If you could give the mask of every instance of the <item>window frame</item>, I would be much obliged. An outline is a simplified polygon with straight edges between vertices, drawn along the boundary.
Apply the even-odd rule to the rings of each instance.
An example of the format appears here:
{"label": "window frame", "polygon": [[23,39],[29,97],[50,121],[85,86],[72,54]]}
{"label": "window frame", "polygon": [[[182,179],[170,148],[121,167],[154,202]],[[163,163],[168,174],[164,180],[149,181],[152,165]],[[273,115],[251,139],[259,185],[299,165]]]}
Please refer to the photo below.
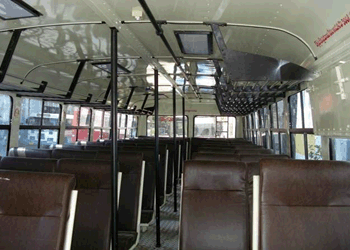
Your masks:
{"label": "window frame", "polygon": [[[305,128],[305,116],[304,107],[303,92],[308,90],[304,89],[294,94],[289,96],[287,100],[288,105],[289,117],[290,144],[290,153],[292,158],[295,154],[294,150],[292,146],[292,136],[295,134],[302,134],[304,138],[304,146],[305,160],[309,160],[308,140],[307,137],[309,135],[314,135],[314,131],[313,128]],[[302,128],[292,128],[292,114],[291,110],[292,110],[290,99],[291,97],[296,95],[300,95],[301,115],[302,124]]]}
{"label": "window frame", "polygon": [[[268,106],[270,118],[270,148],[275,152],[276,152],[274,146],[273,135],[274,133],[278,133],[278,142],[279,146],[278,151],[280,155],[282,151],[282,138],[281,140],[282,134],[287,134],[288,136],[288,130],[284,127],[285,128],[280,128],[280,124],[278,112],[278,103],[283,102],[283,116],[284,118],[285,110],[284,99],[283,99],[273,103]],[[275,116],[277,127],[278,128],[274,128],[274,123],[273,110],[273,105],[275,105],[275,110],[276,118]]]}
{"label": "window frame", "polygon": [[24,130],[37,130],[39,131],[37,148],[40,149],[41,147],[41,140],[42,136],[41,134],[42,130],[56,130],[58,131],[57,140],[57,144],[61,143],[60,142],[61,129],[62,113],[62,104],[61,104],[57,102],[53,102],[59,105],[60,110],[59,112],[58,125],[56,126],[43,125],[44,114],[45,102],[51,102],[53,101],[46,101],[43,99],[25,97],[25,98],[21,98],[21,107],[20,118],[22,118],[22,100],[27,99],[38,100],[42,102],[41,112],[40,123],[39,125],[26,125],[20,124],[19,129],[19,131]]}
{"label": "window frame", "polygon": [[[92,134],[94,135],[96,129],[100,131],[100,135],[98,139],[96,140],[102,139],[104,129],[105,130],[109,130],[109,139],[111,139],[111,121],[112,123],[111,116],[111,111],[107,110],[99,109],[93,109],[92,111],[94,115],[93,117],[94,119],[90,119],[92,120],[91,123],[93,125],[91,129]],[[96,111],[102,111],[102,126],[95,126],[94,121],[95,119]],[[104,124],[106,111],[110,113],[110,122],[109,127],[105,127]],[[91,141],[94,141],[94,137],[93,140]],[[79,118],[80,120],[80,115]],[[79,122],[78,124],[80,124]],[[90,139],[90,136],[89,137]]]}
{"label": "window frame", "polygon": [[[90,136],[91,136],[93,120],[92,118],[93,112],[93,108],[89,107],[87,107],[79,105],[70,104],[66,106],[74,106],[79,107],[78,122],[78,126],[73,126],[65,124],[65,131],[68,130],[76,130],[76,140],[73,142],[72,143],[78,142],[79,130],[88,129],[88,141],[90,141]],[[82,126],[80,125],[81,113],[81,109],[84,108],[88,108],[90,111],[90,122],[88,126]],[[66,115],[67,117],[67,114]],[[65,118],[66,120],[66,117]]]}
{"label": "window frame", "polygon": [[[153,137],[152,135],[148,135],[148,117],[152,117],[153,116],[154,118],[154,115],[147,115],[146,118],[146,136]],[[188,115],[185,115],[185,116],[187,119],[187,127],[186,125],[187,129],[186,127],[187,133],[187,137],[185,132],[185,137],[188,138],[189,138],[189,119]],[[174,115],[159,115],[159,117],[164,116],[174,117],[172,116]],[[183,138],[183,136],[178,136],[180,137],[175,137],[178,138]],[[170,137],[168,138],[174,138],[172,137],[174,136]],[[177,115],[180,116],[182,117],[182,115]],[[182,121],[181,122],[182,124]]]}
{"label": "window frame", "polygon": [[[218,132],[221,133],[223,132],[224,133],[226,132],[227,134],[226,140],[227,139],[229,139],[229,118],[232,117],[236,119],[236,123],[237,121],[237,120],[236,116],[230,115],[225,116],[219,115],[195,115],[193,118],[193,138],[202,138],[200,137],[195,137],[194,130],[195,132],[195,118],[198,117],[215,117],[215,127],[216,125],[215,132],[215,137],[213,138],[221,138],[216,136]],[[227,117],[227,122],[228,128],[227,126],[227,131],[221,131],[217,131],[217,124],[218,122],[217,117]],[[237,127],[237,122],[236,125]],[[236,133],[235,134],[236,136]]]}
{"label": "window frame", "polygon": [[0,95],[8,96],[10,99],[11,104],[10,105],[10,115],[9,124],[7,125],[0,125],[0,130],[7,130],[8,132],[8,139],[6,145],[6,155],[7,157],[10,146],[10,139],[12,127],[13,111],[13,97],[9,95],[3,94]]}

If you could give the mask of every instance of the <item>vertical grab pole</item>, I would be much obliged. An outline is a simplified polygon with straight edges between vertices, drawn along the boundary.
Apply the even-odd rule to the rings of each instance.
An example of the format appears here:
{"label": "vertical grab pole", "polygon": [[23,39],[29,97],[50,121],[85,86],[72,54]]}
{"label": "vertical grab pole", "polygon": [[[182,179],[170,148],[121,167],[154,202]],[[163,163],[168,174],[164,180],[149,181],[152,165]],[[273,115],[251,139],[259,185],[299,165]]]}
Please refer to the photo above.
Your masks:
{"label": "vertical grab pole", "polygon": [[259,248],[259,209],[260,211],[259,204],[259,198],[260,192],[259,194],[260,184],[260,176],[254,175],[253,178],[253,217],[252,240],[252,250],[258,250]]}
{"label": "vertical grab pole", "polygon": [[154,71],[155,92],[154,96],[155,116],[155,162],[156,166],[155,170],[156,178],[156,248],[161,247],[160,238],[160,193],[160,189],[159,162],[159,109],[159,101],[158,84],[159,86],[158,79],[158,71],[156,68]]}
{"label": "vertical grab pole", "polygon": [[184,161],[186,160],[185,156],[186,148],[186,136],[185,136],[187,128],[185,125],[185,95],[186,79],[184,79],[183,92],[184,93],[182,99],[182,108],[183,108],[182,112],[183,118],[182,116],[183,128],[183,138],[182,155],[181,153],[182,157],[181,159],[182,163],[181,165],[180,178],[183,171],[184,165]]}
{"label": "vertical grab pole", "polygon": [[117,63],[118,50],[117,37],[118,30],[114,26],[111,30],[111,75],[112,94],[111,98],[112,108],[112,164],[111,168],[112,180],[112,228],[111,232],[112,236],[112,250],[117,250],[118,248],[118,193],[118,163],[118,121],[117,117],[118,113],[118,94],[117,77],[118,79],[117,70],[118,70]]}
{"label": "vertical grab pole", "polygon": [[177,175],[178,175],[177,170],[177,154],[176,135],[176,90],[174,86],[173,88],[173,130],[173,141],[174,145],[173,152],[174,159],[173,160],[173,169],[174,181],[173,185],[174,191],[174,212],[177,212],[177,184],[178,180]]}

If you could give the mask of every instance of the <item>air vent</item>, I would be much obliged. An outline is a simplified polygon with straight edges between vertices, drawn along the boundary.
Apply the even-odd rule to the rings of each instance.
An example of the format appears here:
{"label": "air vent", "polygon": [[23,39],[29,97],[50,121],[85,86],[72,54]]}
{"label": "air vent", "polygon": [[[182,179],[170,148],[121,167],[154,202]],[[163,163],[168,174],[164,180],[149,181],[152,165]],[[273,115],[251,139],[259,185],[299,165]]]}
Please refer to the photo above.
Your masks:
{"label": "air vent", "polygon": [[200,55],[209,55],[213,54],[213,37],[212,32],[204,31],[174,31],[175,35],[179,44],[181,50],[183,54]]}
{"label": "air vent", "polygon": [[24,2],[25,1],[17,0],[1,0],[0,5],[0,18],[4,20],[10,20],[24,18],[37,17],[42,16],[42,14],[29,5]]}

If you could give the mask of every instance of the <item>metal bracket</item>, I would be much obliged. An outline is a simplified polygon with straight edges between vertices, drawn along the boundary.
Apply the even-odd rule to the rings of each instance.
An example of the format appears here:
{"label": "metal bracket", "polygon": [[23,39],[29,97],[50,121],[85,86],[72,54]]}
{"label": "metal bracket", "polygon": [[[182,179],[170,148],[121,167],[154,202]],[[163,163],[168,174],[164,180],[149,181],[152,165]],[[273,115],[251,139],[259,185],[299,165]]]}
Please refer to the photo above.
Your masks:
{"label": "metal bracket", "polygon": [[131,91],[127,100],[124,106],[124,109],[127,109],[131,100],[132,97],[136,88],[136,86],[131,86],[130,89],[131,87]]}
{"label": "metal bracket", "polygon": [[104,100],[103,98],[102,104],[106,104],[107,102],[107,100],[111,91],[112,85],[112,80],[111,80],[108,87],[107,88],[106,92],[105,93]]}
{"label": "metal bracket", "polygon": [[44,81],[42,81],[40,86],[41,87],[37,88],[37,92],[40,93],[44,93],[45,90],[48,84],[48,82]]}
{"label": "metal bracket", "polygon": [[144,110],[145,106],[149,96],[148,92],[145,96],[145,98],[141,107],[141,111]]}
{"label": "metal bracket", "polygon": [[93,95],[92,94],[88,94],[88,96],[86,100],[84,101],[90,103],[92,99]]}
{"label": "metal bracket", "polygon": [[71,98],[78,83],[78,81],[82,72],[87,61],[90,61],[87,59],[81,59],[77,70],[70,86],[69,90],[65,96],[65,98],[69,99]]}
{"label": "metal bracket", "polygon": [[14,30],[10,41],[9,43],[3,59],[0,68],[0,83],[2,83],[4,79],[8,69],[15,50],[21,35],[23,29],[18,29],[20,30]]}

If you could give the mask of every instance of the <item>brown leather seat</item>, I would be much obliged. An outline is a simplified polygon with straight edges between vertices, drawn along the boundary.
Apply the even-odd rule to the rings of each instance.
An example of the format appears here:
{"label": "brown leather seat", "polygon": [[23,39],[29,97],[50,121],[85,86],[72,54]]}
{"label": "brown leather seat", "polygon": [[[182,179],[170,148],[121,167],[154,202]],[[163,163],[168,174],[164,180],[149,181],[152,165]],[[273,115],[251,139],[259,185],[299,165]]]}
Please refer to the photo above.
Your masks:
{"label": "brown leather seat", "polygon": [[258,162],[262,159],[268,158],[281,159],[287,159],[291,158],[287,155],[283,155],[267,154],[256,154],[250,153],[252,154],[244,155],[239,155],[240,161],[245,162]]}
{"label": "brown leather seat", "polygon": [[76,159],[62,159],[58,161],[56,172],[74,174],[77,182],[76,189],[79,191],[78,196],[71,250],[109,250],[110,246],[111,205],[111,176],[110,178],[111,161],[78,160]]}
{"label": "brown leather seat", "polygon": [[30,149],[21,147],[19,148],[11,148],[8,155],[12,157],[20,157],[37,158],[51,158],[52,154],[52,150],[48,149]]}
{"label": "brown leather seat", "polygon": [[238,162],[198,161],[186,161],[185,166],[181,209],[180,244],[180,249],[185,250],[190,249],[213,250],[248,249],[249,245],[249,232],[248,215],[246,191],[246,180],[247,176],[245,163]]}
{"label": "brown leather seat", "polygon": [[52,249],[63,250],[66,230],[66,224],[68,217],[68,211],[71,193],[75,185],[75,180],[73,175],[46,173],[37,173],[10,171],[0,170],[0,208],[0,249],[5,250],[43,250]]}
{"label": "brown leather seat", "polygon": [[194,153],[192,160],[196,160],[213,161],[240,161],[240,159],[239,157],[232,154],[216,153]]}
{"label": "brown leather seat", "polygon": [[57,160],[53,159],[28,158],[12,157],[5,157],[1,159],[0,164],[0,169],[7,170],[25,171],[34,172],[54,172],[57,164]]}
{"label": "brown leather seat", "polygon": [[320,161],[285,160],[269,159],[265,159],[260,162],[261,207],[260,214],[260,245],[262,250],[271,250],[320,249],[335,249],[344,250],[350,248],[350,197],[349,193],[350,187],[350,162]]}
{"label": "brown leather seat", "polygon": [[259,149],[254,148],[252,149],[246,149],[248,150],[242,149],[243,150],[238,149],[236,150],[236,154],[241,155],[245,155],[262,154],[274,154],[274,152],[272,150],[268,149],[263,149],[257,148]]}
{"label": "brown leather seat", "polygon": [[97,151],[83,151],[77,150],[59,149],[54,149],[52,153],[52,158],[57,159],[80,159],[95,159],[97,155]]}

